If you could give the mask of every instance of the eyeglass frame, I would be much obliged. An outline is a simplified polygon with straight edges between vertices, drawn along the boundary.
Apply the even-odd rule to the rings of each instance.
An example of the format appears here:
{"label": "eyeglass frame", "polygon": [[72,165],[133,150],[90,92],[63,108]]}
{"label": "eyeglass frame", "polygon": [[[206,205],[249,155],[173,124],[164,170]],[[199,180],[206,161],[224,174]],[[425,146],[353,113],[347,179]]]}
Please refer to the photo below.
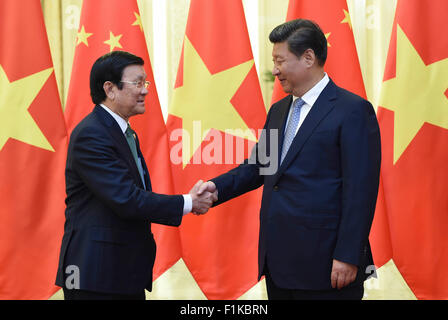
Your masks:
{"label": "eyeglass frame", "polygon": [[141,89],[144,87],[144,88],[148,88],[151,83],[150,81],[144,80],[146,81],[139,80],[137,81],[120,81],[121,83],[125,83],[134,84],[136,88]]}

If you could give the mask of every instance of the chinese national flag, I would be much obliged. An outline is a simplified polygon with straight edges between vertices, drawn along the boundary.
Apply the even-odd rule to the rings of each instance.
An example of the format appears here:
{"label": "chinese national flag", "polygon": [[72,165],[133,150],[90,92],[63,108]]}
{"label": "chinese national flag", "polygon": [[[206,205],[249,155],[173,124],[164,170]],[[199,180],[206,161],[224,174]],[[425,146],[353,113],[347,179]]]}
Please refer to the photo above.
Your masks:
{"label": "chinese national flag", "polygon": [[[153,191],[159,193],[171,194],[173,190],[169,156],[167,133],[158,98],[140,16],[136,0],[84,0],[81,13],[80,26],[77,37],[77,43],[68,94],[65,114],[69,133],[94,108],[90,96],[89,78],[91,68],[96,59],[109,52],[115,50],[127,51],[143,58],[147,75],[147,80],[151,82],[146,100],[146,113],[130,118],[131,125],[138,135],[141,149],[148,167]],[[179,236],[177,228],[169,227],[153,224],[152,229],[158,246],[153,278],[156,278],[180,258],[180,249]]]}
{"label": "chinese national flag", "polygon": [[375,263],[380,266],[392,259],[406,282],[418,299],[448,299],[448,278],[446,274],[448,267],[448,123],[448,27],[446,20],[448,5],[446,0],[421,1],[417,0],[398,0],[395,19],[378,110],[378,115],[382,136],[382,162],[380,192],[371,237]]}
{"label": "chinese national flag", "polygon": [[64,173],[67,143],[67,135],[49,48],[40,1],[36,0],[27,1],[3,0],[0,3],[0,193],[0,299],[47,299],[58,289],[54,284],[57,269],[59,249],[63,231],[65,190]]}
{"label": "chinese national flag", "polygon": [[[257,140],[258,129],[263,127],[266,115],[251,48],[241,0],[220,1],[191,0],[183,48],[167,127],[171,132],[172,147],[171,151],[176,193],[186,193],[199,179],[206,180],[228,171],[246,158]],[[197,283],[208,299],[236,299],[257,283],[257,268],[259,213],[261,198],[261,188],[210,210],[207,214],[200,216],[188,215],[184,217],[180,230],[182,245],[182,257]],[[231,128],[233,133],[224,133]]]}
{"label": "chinese national flag", "polygon": [[[356,94],[365,98],[366,96],[354,39],[351,22],[347,6],[346,0],[290,0],[287,13],[287,21],[293,20],[299,18],[312,20],[319,25],[327,38],[328,48],[327,60],[325,64],[325,70],[336,84]],[[271,102],[273,103],[286,96],[278,80],[275,78],[273,95]]]}

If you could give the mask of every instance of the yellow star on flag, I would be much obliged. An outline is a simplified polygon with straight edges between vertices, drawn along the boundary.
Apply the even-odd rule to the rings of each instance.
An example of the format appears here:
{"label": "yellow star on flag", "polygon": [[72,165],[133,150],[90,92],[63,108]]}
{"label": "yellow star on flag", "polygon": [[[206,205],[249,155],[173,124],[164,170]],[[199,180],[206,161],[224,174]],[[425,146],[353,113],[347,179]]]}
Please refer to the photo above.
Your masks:
{"label": "yellow star on flag", "polygon": [[136,18],[137,19],[133,22],[132,26],[139,26],[141,31],[143,32],[143,28],[141,19],[140,15],[135,12],[134,13],[134,14]]}
{"label": "yellow star on flag", "polygon": [[349,26],[351,31],[352,27],[351,21],[350,17],[349,12],[344,9],[343,8],[344,18],[340,23],[347,23]]}
{"label": "yellow star on flag", "polygon": [[331,32],[327,33],[325,33],[325,36],[327,40],[327,46],[330,47],[331,47],[331,45],[328,40],[331,34]]}
{"label": "yellow star on flag", "polygon": [[122,48],[121,44],[119,42],[122,36],[122,34],[116,36],[111,32],[110,31],[110,36],[109,40],[104,41],[104,43],[110,46],[110,52],[112,52],[116,47],[121,48]]}
{"label": "yellow star on flag", "polygon": [[[175,89],[170,113],[175,116],[182,118],[183,129],[190,134],[191,139],[182,139],[182,147],[183,163],[184,167],[188,164],[195,150],[198,149],[203,139],[210,129],[216,129],[224,132],[229,129],[241,129],[242,133],[234,132],[235,135],[249,140],[256,141],[256,138],[253,133],[247,134],[249,129],[245,122],[234,108],[230,101],[253,66],[254,61],[250,60],[215,74],[210,73],[200,56],[187,37],[185,37],[184,48],[183,81],[183,85]],[[193,122],[200,121],[202,131],[200,139],[194,139],[193,134]]]}
{"label": "yellow star on flag", "polygon": [[78,42],[77,40],[77,45],[81,44],[79,43],[84,43],[87,47],[88,45],[88,38],[94,33],[87,33],[84,26],[82,26],[81,30],[77,34]]}
{"label": "yellow star on flag", "polygon": [[447,77],[448,71],[448,58],[436,62],[429,65],[425,64],[399,25],[397,25],[396,77],[382,83],[381,95],[379,105],[390,110],[394,111],[394,149],[393,153],[394,165],[416,135],[425,122],[447,129],[448,129],[448,100],[445,95],[448,85]]}
{"label": "yellow star on flag", "polygon": [[54,151],[54,150],[28,111],[28,109],[50,76],[53,71],[53,67],[12,82],[10,82],[2,66],[0,64],[0,151],[7,142],[9,138],[15,139],[24,143],[47,150]]}

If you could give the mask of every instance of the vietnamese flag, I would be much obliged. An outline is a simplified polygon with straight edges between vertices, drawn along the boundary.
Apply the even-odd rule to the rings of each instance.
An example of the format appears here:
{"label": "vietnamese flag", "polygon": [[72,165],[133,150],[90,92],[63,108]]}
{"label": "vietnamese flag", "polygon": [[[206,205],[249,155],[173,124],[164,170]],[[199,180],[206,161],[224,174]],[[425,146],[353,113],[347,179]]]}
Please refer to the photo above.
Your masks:
{"label": "vietnamese flag", "polygon": [[448,267],[448,165],[448,44],[446,16],[448,9],[448,2],[444,0],[421,1],[417,0],[398,0],[378,110],[378,117],[382,135],[382,164],[380,189],[377,208],[371,234],[372,245],[375,263],[380,266],[392,259],[409,287],[418,299],[448,299],[448,278],[446,274]]}
{"label": "vietnamese flag", "polygon": [[[148,167],[153,191],[158,193],[171,194],[173,190],[169,158],[168,141],[166,129],[159,102],[139,11],[136,0],[84,0],[81,12],[80,26],[77,36],[77,42],[66,106],[65,113],[69,133],[94,107],[90,97],[89,77],[92,65],[99,57],[113,50],[123,50],[143,58],[145,63],[144,67],[147,74],[147,80],[151,83],[148,88],[149,92],[145,100],[146,112],[130,119],[131,125],[138,135],[141,149]],[[153,224],[152,228],[158,248],[154,269],[154,280],[176,262],[180,257],[180,248],[179,237],[177,228]]]}
{"label": "vietnamese flag", "polygon": [[0,299],[47,299],[58,289],[54,284],[58,262],[59,248],[63,233],[65,188],[64,175],[67,141],[67,135],[48,42],[40,1],[36,0],[25,1],[1,0],[0,6],[0,86]]}
{"label": "vietnamese flag", "polygon": [[[324,69],[331,78],[337,85],[362,97],[366,98],[364,85],[353,34],[350,16],[348,10],[346,0],[290,0],[288,8],[286,21],[293,20],[299,18],[312,20],[320,26],[327,39],[328,47],[327,58]],[[275,78],[273,95],[271,102],[274,103],[282,98],[286,96],[278,80]]]}
{"label": "vietnamese flag", "polygon": [[[191,0],[184,41],[172,103],[166,127],[170,130],[171,153],[176,193],[186,193],[199,179],[208,180],[233,168],[247,157],[257,140],[258,130],[263,127],[266,115],[251,48],[241,0]],[[257,264],[258,246],[259,214],[261,195],[261,189],[242,196],[210,210],[207,214],[200,216],[186,215],[180,227],[183,260],[207,299],[236,299],[256,284],[258,272]]]}

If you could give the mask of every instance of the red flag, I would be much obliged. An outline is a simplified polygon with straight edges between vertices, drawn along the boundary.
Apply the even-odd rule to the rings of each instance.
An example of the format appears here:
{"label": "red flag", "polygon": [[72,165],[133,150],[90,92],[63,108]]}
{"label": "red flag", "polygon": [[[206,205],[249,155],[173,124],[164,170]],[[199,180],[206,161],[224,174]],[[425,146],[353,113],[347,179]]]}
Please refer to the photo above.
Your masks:
{"label": "red flag", "polygon": [[[346,0],[290,0],[287,15],[287,21],[299,18],[312,20],[319,25],[327,38],[328,46],[327,60],[325,64],[325,70],[336,84],[348,90],[365,98],[366,96],[354,39],[351,22],[347,6]],[[274,89],[271,102],[273,103],[286,96],[277,78],[274,83]]]}
{"label": "red flag", "polygon": [[[90,69],[97,58],[113,50],[121,50],[130,52],[143,58],[147,79],[151,84],[148,88],[149,92],[146,98],[146,114],[133,117],[130,121],[132,126],[139,136],[140,146],[149,170],[153,192],[171,194],[173,189],[169,159],[168,141],[166,129],[159,102],[150,61],[147,49],[139,11],[136,0],[84,0],[83,4],[72,72],[65,113],[69,133],[93,108],[90,96],[89,81]],[[154,271],[155,279],[180,258],[180,248],[179,237],[177,228],[169,227],[153,224],[152,228],[158,247]]]}
{"label": "red flag", "polygon": [[2,44],[0,48],[0,239],[0,299],[47,299],[58,289],[54,284],[58,261],[59,247],[63,233],[65,188],[64,179],[64,172],[67,142],[66,130],[49,48],[40,1],[36,0],[28,1],[2,0],[0,4],[0,40]]}
{"label": "red flag", "polygon": [[381,93],[378,117],[382,135],[382,151],[381,190],[371,236],[375,263],[379,266],[392,259],[406,282],[418,299],[448,299],[448,279],[446,272],[448,265],[448,237],[446,231],[448,224],[448,111],[448,45],[446,17],[448,10],[448,3],[444,0],[423,1],[415,0],[398,0],[396,14]]}
{"label": "red flag", "polygon": [[[247,157],[258,136],[258,131],[254,132],[248,129],[262,129],[266,115],[253,58],[241,0],[220,1],[200,0],[191,0],[184,42],[173,99],[167,123],[172,139],[171,159],[173,163],[176,193],[187,192],[198,179],[207,180],[231,169]],[[184,218],[180,228],[184,261],[201,289],[208,299],[236,299],[257,283],[257,265],[259,214],[261,199],[261,190],[257,190],[210,210],[207,214],[200,216],[189,215]],[[224,133],[228,129],[239,129],[240,132]]]}

